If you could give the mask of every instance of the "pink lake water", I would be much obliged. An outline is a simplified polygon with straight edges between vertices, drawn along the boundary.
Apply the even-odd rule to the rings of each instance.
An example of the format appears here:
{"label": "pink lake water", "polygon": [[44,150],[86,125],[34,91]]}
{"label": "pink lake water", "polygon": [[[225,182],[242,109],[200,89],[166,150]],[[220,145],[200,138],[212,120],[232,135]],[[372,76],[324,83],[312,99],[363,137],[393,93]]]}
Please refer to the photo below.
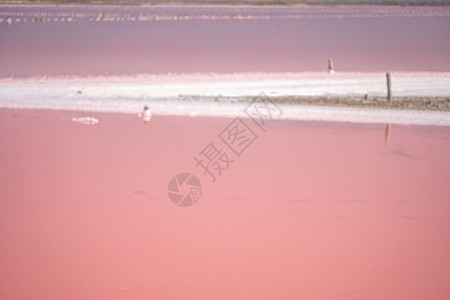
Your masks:
{"label": "pink lake water", "polygon": [[[249,120],[244,120],[259,137],[238,157],[229,154],[235,161],[214,183],[195,166],[194,157],[212,141],[229,153],[217,136],[233,120],[229,119],[171,117],[154,116],[147,126],[134,115],[2,109],[0,115],[0,299],[357,299],[445,299],[449,297],[450,254],[450,159],[450,128],[444,127],[392,126],[386,132],[386,126],[292,121],[271,121],[264,133]],[[178,208],[168,199],[167,188],[170,178],[180,172],[192,172],[202,182],[203,194],[194,207]],[[91,126],[71,122],[72,118],[87,115],[100,119],[99,124]]]}
{"label": "pink lake water", "polygon": [[37,7],[0,7],[0,66],[0,77],[22,77],[68,75],[130,75],[144,73],[184,73],[286,72],[327,71],[329,57],[333,58],[336,70],[350,72],[421,71],[450,71],[450,7],[355,6],[241,7],[176,7],[157,6],[144,8],[114,7]]}

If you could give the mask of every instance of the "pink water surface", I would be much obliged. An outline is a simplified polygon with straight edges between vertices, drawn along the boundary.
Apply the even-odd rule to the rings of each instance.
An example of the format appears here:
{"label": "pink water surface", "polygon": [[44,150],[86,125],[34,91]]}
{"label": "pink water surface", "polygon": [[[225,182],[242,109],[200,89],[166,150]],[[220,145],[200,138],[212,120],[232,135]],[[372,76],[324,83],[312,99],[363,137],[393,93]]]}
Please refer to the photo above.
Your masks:
{"label": "pink water surface", "polygon": [[[185,7],[126,8],[47,7],[0,7],[0,17],[5,18],[0,25],[0,77],[21,77],[67,75],[111,75],[149,73],[184,73],[207,72],[229,73],[240,72],[292,72],[327,71],[329,57],[333,58],[336,71],[376,72],[395,71],[450,71],[450,27],[449,8],[380,6],[368,7],[319,7],[262,7],[231,8]],[[171,17],[181,15],[229,15],[241,14],[252,17],[268,14],[270,19],[227,20],[209,20],[195,19],[183,21],[95,21],[99,13],[130,17],[145,13]],[[52,14],[92,14],[93,20],[66,21],[32,22],[32,15],[41,13]],[[13,22],[10,26],[6,22],[6,18],[13,15]],[[16,24],[17,15],[21,21]]]}
{"label": "pink water surface", "polygon": [[[228,119],[170,117],[155,116],[147,126],[133,115],[67,112],[0,110],[0,299],[445,299],[449,297],[450,254],[450,159],[450,128],[392,126],[386,143],[386,125],[359,125],[342,123],[270,122],[265,133],[249,122],[259,137],[214,184],[196,167],[193,158],[212,140],[227,151],[216,136],[232,121]],[[179,208],[169,201],[166,190],[169,180],[178,172],[193,172],[203,184],[203,194],[197,204],[188,208]],[[97,117],[101,123],[91,126],[71,122],[72,117]]]}

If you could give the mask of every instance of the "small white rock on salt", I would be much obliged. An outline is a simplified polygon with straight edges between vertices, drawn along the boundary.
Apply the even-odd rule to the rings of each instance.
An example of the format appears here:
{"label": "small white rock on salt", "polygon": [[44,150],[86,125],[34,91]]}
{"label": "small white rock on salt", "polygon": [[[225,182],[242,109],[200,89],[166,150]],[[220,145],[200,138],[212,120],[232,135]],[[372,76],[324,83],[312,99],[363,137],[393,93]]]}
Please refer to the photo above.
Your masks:
{"label": "small white rock on salt", "polygon": [[76,122],[81,124],[90,125],[94,125],[100,122],[99,121],[99,120],[93,117],[81,117],[77,118],[75,117],[71,119],[73,120],[71,121]]}

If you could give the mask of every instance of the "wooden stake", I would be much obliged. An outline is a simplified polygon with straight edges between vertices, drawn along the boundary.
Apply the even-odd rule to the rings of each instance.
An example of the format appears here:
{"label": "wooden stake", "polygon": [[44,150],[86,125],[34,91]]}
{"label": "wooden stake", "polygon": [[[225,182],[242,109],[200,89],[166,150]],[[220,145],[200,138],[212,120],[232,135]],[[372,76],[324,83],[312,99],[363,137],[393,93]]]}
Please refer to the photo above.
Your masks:
{"label": "wooden stake", "polygon": [[334,68],[333,61],[330,57],[328,60],[329,73],[334,73]]}
{"label": "wooden stake", "polygon": [[391,82],[391,73],[389,71],[386,73],[387,83],[387,99],[390,103],[392,97]]}

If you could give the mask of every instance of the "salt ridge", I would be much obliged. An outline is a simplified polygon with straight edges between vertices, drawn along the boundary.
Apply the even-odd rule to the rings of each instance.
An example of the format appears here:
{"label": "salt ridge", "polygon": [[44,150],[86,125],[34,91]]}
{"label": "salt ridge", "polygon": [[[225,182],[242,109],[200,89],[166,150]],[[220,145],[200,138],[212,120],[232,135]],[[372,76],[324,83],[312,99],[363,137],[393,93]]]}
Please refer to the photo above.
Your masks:
{"label": "salt ridge", "polygon": [[[386,79],[383,73],[338,73],[333,74],[323,73],[287,73],[201,74],[143,75],[135,77],[94,77],[90,78],[76,77],[17,79],[0,79],[0,108],[73,110],[104,112],[139,113],[144,105],[148,105],[155,115],[169,115],[229,117],[244,116],[243,110],[246,104],[230,101],[214,101],[219,98],[228,97],[254,97],[263,92],[269,97],[286,96],[362,96],[366,94],[373,96],[382,96],[386,94]],[[280,119],[330,121],[368,123],[382,123],[450,126],[450,113],[442,112],[344,107],[335,107],[296,105],[280,105],[284,113]],[[450,95],[450,73],[393,73],[393,96],[442,96],[446,97]]]}

